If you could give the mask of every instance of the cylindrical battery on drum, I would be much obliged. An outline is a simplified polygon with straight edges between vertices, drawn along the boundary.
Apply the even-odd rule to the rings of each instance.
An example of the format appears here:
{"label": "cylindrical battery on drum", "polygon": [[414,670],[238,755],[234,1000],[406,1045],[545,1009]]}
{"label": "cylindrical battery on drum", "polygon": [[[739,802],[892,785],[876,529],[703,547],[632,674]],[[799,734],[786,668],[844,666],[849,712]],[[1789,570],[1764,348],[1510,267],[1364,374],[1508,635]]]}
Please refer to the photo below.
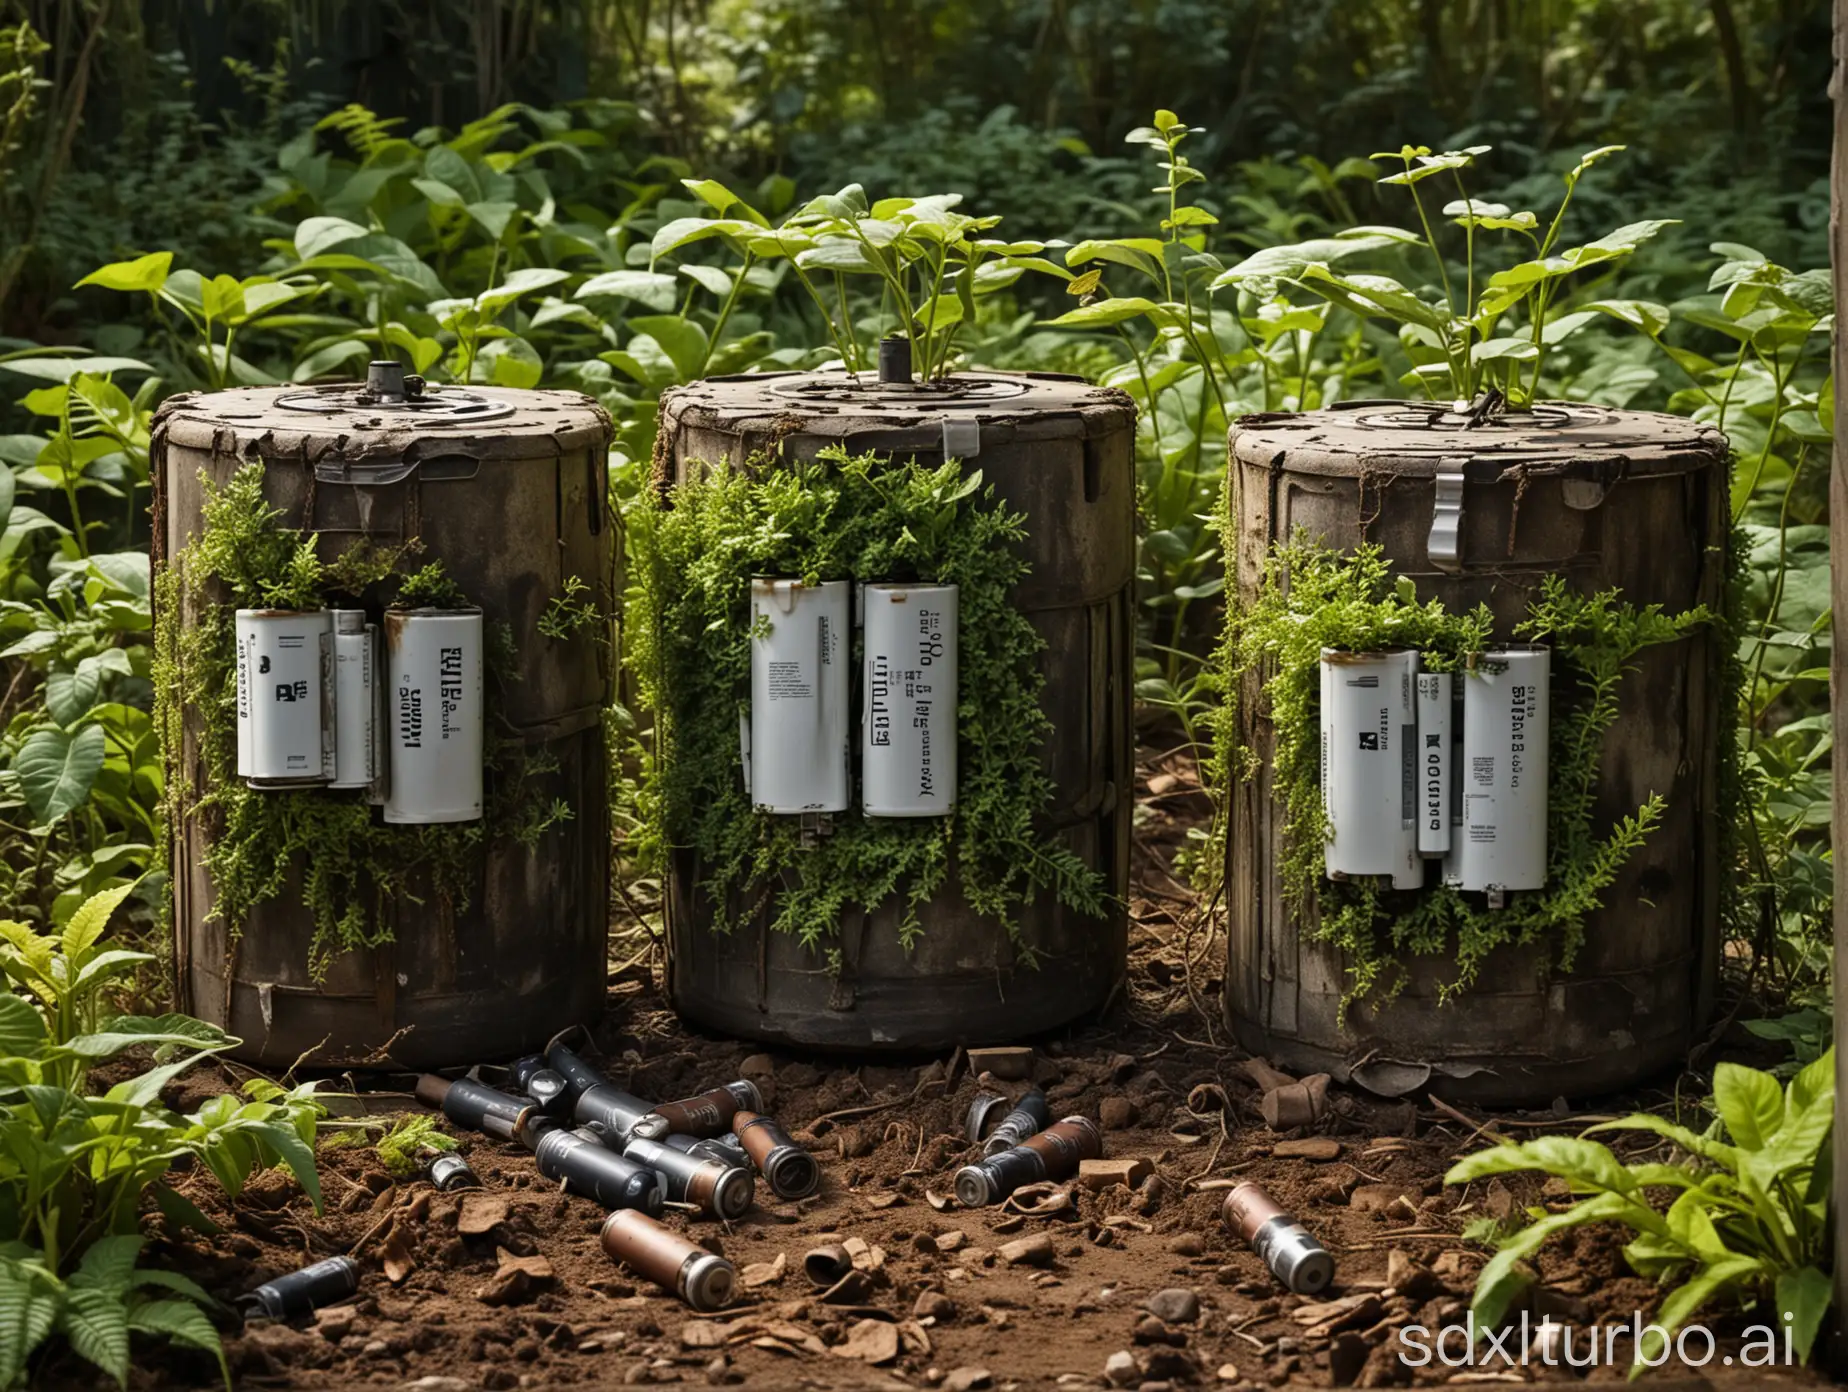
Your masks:
{"label": "cylindrical battery on drum", "polygon": [[376,627],[368,622],[364,610],[332,610],[333,621],[335,745],[335,775],[330,787],[345,789],[370,788],[376,780],[380,761],[378,748]]}
{"label": "cylindrical battery on drum", "polygon": [[956,586],[873,583],[863,587],[864,661],[862,752],[863,809],[869,816],[923,817],[947,814],[955,804],[957,768],[958,612]]}
{"label": "cylindrical battery on drum", "polygon": [[1452,678],[1450,673],[1420,672],[1416,678],[1418,823],[1417,848],[1421,856],[1442,856],[1450,850],[1452,819]]}
{"label": "cylindrical battery on drum", "polygon": [[751,581],[751,692],[749,758],[750,797],[757,810],[781,814],[840,812],[849,806],[849,581],[835,581],[809,585],[798,579],[759,577]]}
{"label": "cylindrical battery on drum", "polygon": [[383,808],[386,823],[415,824],[471,821],[482,816],[483,758],[482,614],[476,609],[387,611],[384,627],[387,650],[389,791]]}
{"label": "cylindrical battery on drum", "polygon": [[333,736],[330,719],[331,622],[327,611],[239,610],[235,613],[238,685],[238,770],[256,788],[283,788],[324,784],[332,774]]}
{"label": "cylindrical battery on drum", "polygon": [[1546,882],[1550,698],[1550,650],[1542,646],[1514,645],[1487,650],[1460,679],[1463,684],[1462,824],[1445,867],[1447,882],[1465,890],[1487,892],[1491,906],[1500,906],[1506,891],[1540,889]]}
{"label": "cylindrical battery on drum", "polygon": [[1414,690],[1418,661],[1415,651],[1352,652],[1323,648],[1321,658],[1322,791],[1329,831],[1324,866],[1330,879],[1388,875],[1396,889],[1423,886],[1423,866],[1418,854],[1416,752],[1417,721]]}

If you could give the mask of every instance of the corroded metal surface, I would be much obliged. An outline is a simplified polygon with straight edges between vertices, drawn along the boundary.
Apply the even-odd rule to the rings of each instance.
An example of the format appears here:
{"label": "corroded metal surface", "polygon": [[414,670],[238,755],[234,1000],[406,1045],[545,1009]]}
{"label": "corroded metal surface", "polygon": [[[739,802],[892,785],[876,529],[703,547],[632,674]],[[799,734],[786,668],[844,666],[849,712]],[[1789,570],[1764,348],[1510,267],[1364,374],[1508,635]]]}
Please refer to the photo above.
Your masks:
{"label": "corroded metal surface", "polygon": [[947,433],[956,455],[972,426],[980,449],[971,460],[1005,505],[1026,516],[1024,552],[1032,568],[1012,596],[1046,641],[1044,707],[1055,728],[1042,757],[1057,790],[1048,820],[1066,846],[1104,873],[1114,906],[1103,920],[1072,911],[1044,892],[1019,912],[1021,935],[1040,963],[1031,967],[1002,930],[963,903],[953,872],[943,894],[922,909],[925,932],[909,953],[897,941],[898,905],[848,916],[829,945],[840,950],[839,974],[792,936],[770,932],[768,905],[729,935],[710,932],[713,909],[696,891],[702,871],[689,851],[676,855],[668,889],[669,984],[677,1009],[701,1023],[749,1037],[837,1048],[936,1048],[957,1042],[1018,1037],[1057,1026],[1098,1006],[1112,993],[1124,970],[1133,754],[1132,710],[1135,546],[1134,411],[1125,395],[1053,375],[962,374],[949,389],[910,386],[881,389],[869,373],[857,385],[838,372],[718,378],[672,391],[662,398],[657,477],[662,484],[711,468],[775,468],[780,461],[810,459],[831,444],[930,461],[943,459]]}
{"label": "corroded metal surface", "polygon": [[[555,756],[558,769],[532,779],[537,795],[570,803],[573,819],[549,830],[532,850],[504,840],[489,845],[465,906],[435,892],[385,906],[397,939],[391,946],[342,955],[318,986],[307,974],[313,919],[301,900],[298,865],[283,893],[234,926],[213,919],[213,889],[201,862],[212,828],[190,818],[174,837],[175,968],[184,1007],[246,1040],[238,1055],[266,1065],[287,1065],[313,1049],[313,1066],[363,1064],[388,1042],[391,1060],[405,1067],[434,1067],[514,1055],[540,1045],[566,1023],[593,1017],[602,1005],[608,893],[607,772],[601,718],[612,678],[609,645],[587,630],[559,642],[536,632],[549,602],[575,574],[609,604],[615,531],[607,510],[607,415],[579,394],[482,388],[474,392],[512,409],[486,426],[358,405],[312,414],[276,404],[296,388],[260,388],[177,396],[164,405],[154,424],[155,563],[163,565],[202,530],[203,480],[223,484],[246,461],[266,464],[266,496],[290,524],[315,532],[326,560],[364,541],[388,546],[415,540],[516,644],[520,680],[497,683],[498,721],[486,734]],[[199,784],[199,714],[189,710],[179,760]]]}
{"label": "corroded metal surface", "polygon": [[[1258,677],[1241,692],[1240,727],[1265,764],[1257,778],[1236,788],[1227,867],[1230,939],[1225,1003],[1228,1021],[1241,1044],[1290,1069],[1355,1074],[1388,1090],[1427,1085],[1455,1096],[1512,1104],[1585,1096],[1631,1084],[1682,1058],[1711,1013],[1719,953],[1718,754],[1732,727],[1720,707],[1724,651],[1710,629],[1643,651],[1620,686],[1618,721],[1606,740],[1594,819],[1603,829],[1658,792],[1668,800],[1660,823],[1591,916],[1574,971],[1553,970],[1542,947],[1500,949],[1486,961],[1474,991],[1440,1008],[1437,988],[1456,974],[1449,958],[1412,960],[1405,992],[1387,1007],[1354,1007],[1344,1028],[1336,1019],[1346,976],[1340,953],[1311,939],[1280,894],[1281,812],[1270,803],[1271,726],[1260,710]],[[1725,440],[1714,430],[1676,417],[1567,404],[1467,428],[1439,407],[1365,401],[1311,414],[1246,416],[1229,433],[1238,490],[1235,594],[1255,594],[1269,547],[1300,530],[1342,549],[1374,541],[1398,571],[1455,612],[1486,603],[1506,639],[1545,577],[1558,572],[1583,592],[1619,588],[1627,600],[1676,612],[1722,604],[1729,523]],[[1464,476],[1457,561],[1439,568],[1428,554],[1438,473]]]}

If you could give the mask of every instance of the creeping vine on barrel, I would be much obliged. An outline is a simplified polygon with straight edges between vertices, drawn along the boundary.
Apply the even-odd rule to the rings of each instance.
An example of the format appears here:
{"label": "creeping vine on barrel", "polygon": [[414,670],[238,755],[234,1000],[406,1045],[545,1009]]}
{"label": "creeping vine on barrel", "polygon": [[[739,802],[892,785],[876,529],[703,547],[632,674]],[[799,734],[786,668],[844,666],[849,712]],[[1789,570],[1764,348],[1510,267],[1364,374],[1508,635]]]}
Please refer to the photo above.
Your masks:
{"label": "creeping vine on barrel", "polygon": [[[1350,981],[1343,1005],[1368,997],[1388,1001],[1404,983],[1403,956],[1454,953],[1458,973],[1440,992],[1443,1000],[1470,989],[1487,955],[1504,945],[1541,943],[1561,969],[1571,967],[1590,915],[1662,814],[1660,793],[1601,831],[1595,824],[1594,809],[1605,736],[1618,714],[1617,689],[1632,657],[1647,646],[1678,640],[1716,618],[1704,605],[1677,615],[1625,603],[1617,590],[1578,595],[1559,576],[1548,577],[1513,636],[1552,647],[1555,669],[1548,807],[1548,860],[1546,888],[1517,895],[1497,911],[1450,885],[1399,893],[1360,881],[1329,881],[1323,877],[1323,849],[1329,831],[1320,788],[1319,656],[1323,647],[1360,651],[1412,647],[1428,670],[1465,670],[1492,639],[1487,607],[1458,615],[1435,600],[1419,601],[1413,580],[1393,575],[1380,547],[1368,544],[1345,556],[1299,534],[1273,547],[1256,597],[1231,609],[1215,665],[1223,699],[1215,717],[1215,748],[1208,773],[1226,817],[1233,784],[1256,775],[1258,755],[1241,734],[1257,701],[1273,727],[1272,790],[1283,811],[1286,847],[1277,872],[1287,904],[1302,916],[1308,936],[1341,949]],[[1231,535],[1229,516],[1221,514],[1222,535]]]}
{"label": "creeping vine on barrel", "polygon": [[[625,658],[654,717],[655,743],[642,795],[643,827],[634,846],[643,863],[662,869],[672,850],[693,850],[722,932],[746,920],[774,893],[773,927],[824,950],[846,911],[903,901],[900,935],[908,943],[926,927],[919,912],[954,875],[970,907],[990,917],[1021,946],[1014,911],[1038,892],[1050,892],[1081,912],[1104,912],[1104,878],[1036,822],[1050,806],[1054,790],[1039,761],[1051,725],[1041,709],[1040,637],[1009,596],[1028,568],[1015,549],[1024,520],[999,505],[979,474],[953,461],[933,467],[831,449],[809,464],[757,460],[746,470],[711,469],[636,508],[629,516],[632,580]],[[837,815],[832,833],[805,847],[794,819],[755,812],[740,778],[739,716],[749,692],[750,638],[746,617],[749,580],[767,574],[805,578],[941,582],[959,585],[959,784],[957,808],[944,819],[867,819],[856,810]]]}
{"label": "creeping vine on barrel", "polygon": [[[155,579],[156,622],[153,675],[156,726],[166,754],[167,780],[162,809],[171,827],[198,818],[208,829],[204,866],[212,882],[214,913],[235,939],[253,908],[286,892],[298,892],[314,919],[309,968],[318,981],[340,952],[383,945],[395,937],[390,905],[433,893],[464,910],[481,877],[484,847],[502,836],[532,847],[549,828],[573,815],[567,803],[542,796],[534,780],[557,767],[552,755],[489,739],[487,795],[480,822],[391,827],[378,822],[363,795],[320,789],[254,791],[236,776],[234,612],[238,607],[317,609],[334,597],[389,593],[400,607],[456,607],[468,602],[437,560],[409,570],[416,544],[383,548],[361,543],[329,561],[319,554],[316,535],[289,527],[264,497],[264,465],[249,462],[219,486],[206,479],[202,532],[161,567]],[[512,638],[503,625],[488,630],[486,710],[490,731],[495,724],[497,684],[518,678]],[[186,712],[199,719],[197,760],[182,757]],[[299,875],[299,891],[290,891],[290,875]]]}

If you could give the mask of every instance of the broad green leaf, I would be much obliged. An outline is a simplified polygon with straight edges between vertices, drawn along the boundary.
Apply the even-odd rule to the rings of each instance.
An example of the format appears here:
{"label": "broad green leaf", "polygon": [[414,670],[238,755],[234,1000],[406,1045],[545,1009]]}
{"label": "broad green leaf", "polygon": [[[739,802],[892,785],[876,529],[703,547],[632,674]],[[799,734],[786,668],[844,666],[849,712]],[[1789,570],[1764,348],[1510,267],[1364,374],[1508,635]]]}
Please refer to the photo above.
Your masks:
{"label": "broad green leaf", "polygon": [[1706,1262],[1722,1261],[1732,1255],[1719,1235],[1707,1210],[1711,1198],[1702,1188],[1694,1187],[1684,1191],[1670,1207],[1665,1216],[1669,1235],[1682,1247]]}
{"label": "broad green leaf", "polygon": [[708,205],[722,218],[736,208],[747,219],[759,226],[768,227],[768,221],[723,185],[714,180],[706,179],[682,179],[683,186]]}
{"label": "broad green leaf", "polygon": [[74,288],[96,285],[118,291],[158,293],[166,281],[173,261],[173,253],[169,251],[150,253],[132,260],[107,264],[79,280]]}
{"label": "broad green leaf", "polygon": [[148,552],[130,552],[93,553],[88,562],[88,570],[114,590],[139,598],[146,598],[151,592],[150,558]]}
{"label": "broad green leaf", "polygon": [[1666,1351],[1664,1336],[1672,1338],[1673,1333],[1705,1304],[1730,1287],[1751,1281],[1759,1273],[1760,1264],[1756,1259],[1740,1256],[1729,1256],[1723,1260],[1703,1267],[1665,1299],[1652,1327],[1646,1330],[1637,1354],[1646,1361],[1658,1361]]}
{"label": "broad green leaf", "polygon": [[0,369],[36,379],[63,383],[80,373],[99,375],[121,372],[151,373],[153,369],[147,364],[135,358],[109,356],[0,358]]}
{"label": "broad green leaf", "polygon": [[1791,1337],[1798,1359],[1807,1364],[1814,1340],[1833,1299],[1832,1284],[1829,1276],[1813,1265],[1796,1270],[1779,1272],[1776,1282],[1776,1306],[1780,1315],[1789,1315]]}
{"label": "broad green leaf", "polygon": [[520,336],[509,336],[492,341],[483,348],[476,361],[477,376],[485,366],[488,380],[495,385],[524,389],[535,387],[543,376],[544,365],[536,350]]}
{"label": "broad green leaf", "polygon": [[209,1052],[197,1052],[156,1066],[137,1076],[114,1085],[104,1095],[103,1102],[130,1108],[145,1108],[157,1101],[161,1090],[171,1081],[209,1055]]}
{"label": "broad green leaf", "polygon": [[1738,1170],[1741,1157],[1736,1147],[1703,1137],[1687,1128],[1650,1114],[1641,1113],[1587,1128],[1586,1134],[1616,1130],[1642,1130],[1663,1136],[1686,1150],[1733,1172]]}
{"label": "broad green leaf", "polygon": [[1538,356],[1539,350],[1530,338],[1502,337],[1472,344],[1470,352],[1472,361],[1478,363],[1503,360],[1522,361],[1531,361]]}
{"label": "broad green leaf", "polygon": [[62,1289],[53,1277],[40,1269],[12,1259],[0,1258],[0,1388],[13,1388],[19,1383],[31,1354],[49,1337],[57,1323],[62,1304]]}
{"label": "broad green leaf", "polygon": [[411,185],[424,195],[434,205],[440,207],[462,207],[467,201],[462,194],[448,184],[438,179],[426,177],[418,177],[411,180]]}
{"label": "broad green leaf", "polygon": [[520,211],[517,203],[506,201],[481,201],[466,205],[467,214],[495,241],[499,241],[505,233],[509,224]]}
{"label": "broad green leaf", "polygon": [[554,268],[532,267],[512,271],[500,286],[484,292],[476,298],[475,305],[484,318],[491,317],[522,296],[547,288],[569,278],[569,272]]}
{"label": "broad green leaf", "polygon": [[194,1049],[214,1050],[232,1047],[236,1041],[217,1027],[183,1014],[169,1014],[157,1017],[122,1016],[105,1021],[97,1032],[73,1037],[60,1046],[60,1053],[88,1059],[103,1059],[135,1046],[178,1045]]}
{"label": "broad green leaf", "polygon": [[1638,300],[1600,300],[1583,305],[1585,310],[1606,314],[1644,332],[1653,338],[1657,337],[1667,328],[1671,317],[1668,307],[1654,302]]}
{"label": "broad green leaf", "polygon": [[799,252],[795,256],[796,265],[805,270],[837,271],[851,273],[876,273],[881,269],[859,241],[847,238],[828,238],[807,249]]}
{"label": "broad green leaf", "polygon": [[1564,1211],[1546,1215],[1508,1238],[1479,1274],[1471,1305],[1479,1327],[1498,1328],[1511,1303],[1523,1292],[1529,1283],[1520,1266],[1555,1234],[1586,1224],[1614,1219],[1633,1207],[1620,1194],[1606,1193],[1581,1202]]}
{"label": "broad green leaf", "polygon": [[73,733],[60,730],[41,730],[28,737],[16,754],[13,767],[28,805],[38,825],[49,826],[85,802],[104,761],[107,740],[101,727],[88,725]]}
{"label": "broad green leaf", "polygon": [[276,1123],[259,1123],[248,1128],[280,1157],[283,1163],[294,1175],[311,1201],[317,1214],[322,1211],[323,1203],[317,1175],[313,1151],[291,1127]]}
{"label": "broad green leaf", "polygon": [[[700,264],[686,264],[679,267],[679,274],[692,280],[711,293],[722,299],[730,295],[734,284],[733,276],[718,267]],[[671,300],[667,308],[672,308]]]}
{"label": "broad green leaf", "polygon": [[636,270],[618,270],[597,275],[588,280],[574,292],[574,298],[580,300],[606,296],[628,298],[659,312],[669,312],[675,307],[678,290],[676,277],[664,273]]}
{"label": "broad green leaf", "polygon": [[368,229],[347,219],[336,217],[319,216],[306,219],[297,226],[294,235],[294,246],[298,257],[303,260],[309,260],[337,246],[369,235]]}
{"label": "broad green leaf", "polygon": [[109,949],[91,957],[77,973],[73,989],[76,993],[81,994],[122,973],[126,968],[156,960],[151,954],[124,949]]}
{"label": "broad green leaf", "polygon": [[697,377],[704,364],[708,348],[707,334],[696,322],[670,315],[640,317],[630,320],[631,327],[656,342],[672,361],[682,381],[689,381]]}
{"label": "broad green leaf", "polygon": [[231,1381],[219,1335],[206,1316],[197,1306],[184,1301],[152,1301],[135,1308],[129,1315],[129,1327],[134,1333],[166,1337],[172,1341],[190,1346],[211,1354],[216,1358],[226,1387],[230,1387]]}
{"label": "broad green leaf", "polygon": [[46,1036],[43,1019],[37,1009],[22,997],[9,991],[0,994],[0,1056],[17,1057],[35,1057],[42,1047]]}
{"label": "broad green leaf", "polygon": [[86,661],[74,669],[54,668],[46,674],[45,685],[46,708],[57,723],[67,728],[76,724],[95,705],[101,686],[103,672],[95,663]]}
{"label": "broad green leaf", "polygon": [[1055,319],[1046,322],[1053,327],[1098,328],[1110,327],[1145,315],[1158,324],[1170,324],[1175,321],[1172,312],[1153,301],[1140,297],[1122,297],[1107,299],[1071,310]]}
{"label": "broad green leaf", "polygon": [[372,357],[372,346],[358,339],[341,339],[320,348],[309,354],[295,365],[290,379],[296,382],[310,382],[332,375],[347,376],[352,374],[335,372],[348,363],[364,363]]}
{"label": "broad green leaf", "polygon": [[1636,1191],[1635,1181],[1606,1147],[1595,1142],[1567,1136],[1543,1136],[1527,1142],[1499,1146],[1467,1156],[1453,1165],[1445,1177],[1447,1184],[1462,1183],[1489,1175],[1535,1170],[1565,1179],[1578,1191],[1606,1191],[1630,1195]]}
{"label": "broad green leaf", "polygon": [[137,886],[134,882],[99,892],[88,899],[72,914],[62,933],[61,949],[71,970],[80,967],[91,949],[102,937],[112,916]]}
{"label": "broad green leaf", "polygon": [[657,258],[698,241],[715,236],[749,237],[761,231],[757,224],[739,219],[713,219],[692,217],[676,219],[665,224],[655,233],[650,246],[651,255]]}
{"label": "broad green leaf", "polygon": [[1735,1144],[1746,1152],[1761,1150],[1782,1124],[1784,1117],[1783,1089],[1771,1075],[1728,1062],[1721,1062],[1715,1069],[1713,1104]]}
{"label": "broad green leaf", "polygon": [[145,1242],[141,1236],[116,1234],[98,1238],[84,1251],[78,1270],[70,1279],[71,1286],[87,1285],[115,1291],[118,1297],[129,1288],[131,1275]]}

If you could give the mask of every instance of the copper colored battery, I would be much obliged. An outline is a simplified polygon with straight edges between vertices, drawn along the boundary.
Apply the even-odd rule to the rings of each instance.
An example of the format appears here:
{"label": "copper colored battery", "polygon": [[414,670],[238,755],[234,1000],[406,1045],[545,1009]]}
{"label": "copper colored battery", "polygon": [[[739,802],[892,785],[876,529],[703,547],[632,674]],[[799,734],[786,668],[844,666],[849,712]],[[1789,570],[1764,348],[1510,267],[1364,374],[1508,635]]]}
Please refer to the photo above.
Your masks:
{"label": "copper colored battery", "polygon": [[1326,1288],[1334,1277],[1333,1257],[1295,1218],[1280,1207],[1257,1183],[1248,1181],[1235,1187],[1227,1196],[1221,1213],[1227,1226],[1256,1253],[1280,1282],[1297,1295],[1316,1295]]}
{"label": "copper colored battery", "polygon": [[[735,1117],[739,1111],[760,1112],[764,1102],[756,1086],[747,1080],[739,1080],[721,1086],[695,1097],[661,1104],[655,1107],[654,1114],[665,1122],[662,1132],[704,1139],[715,1138],[731,1131]],[[649,1138],[638,1122],[637,1134]]]}
{"label": "copper colored battery", "polygon": [[784,1199],[797,1199],[809,1196],[819,1188],[820,1174],[818,1163],[772,1119],[741,1109],[734,1116],[735,1136],[775,1195]]}
{"label": "copper colored battery", "polygon": [[964,1207],[979,1207],[998,1202],[1023,1185],[1044,1180],[1060,1180],[1075,1174],[1083,1160],[1098,1158],[1103,1154],[1102,1132],[1088,1117],[1068,1117],[1008,1149],[958,1171],[955,1177],[955,1196]]}
{"label": "copper colored battery", "polygon": [[602,1226],[600,1241],[606,1256],[680,1296],[693,1310],[712,1313],[730,1301],[736,1273],[731,1263],[690,1241],[638,1210],[616,1210]]}

